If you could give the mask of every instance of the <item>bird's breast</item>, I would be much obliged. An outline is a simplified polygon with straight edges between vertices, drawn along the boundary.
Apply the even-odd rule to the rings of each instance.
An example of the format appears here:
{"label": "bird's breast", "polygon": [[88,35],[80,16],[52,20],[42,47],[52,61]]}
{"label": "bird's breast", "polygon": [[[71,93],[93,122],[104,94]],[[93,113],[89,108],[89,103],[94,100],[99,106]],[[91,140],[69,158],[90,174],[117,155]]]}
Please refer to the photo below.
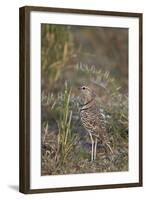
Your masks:
{"label": "bird's breast", "polygon": [[92,131],[97,132],[106,131],[101,119],[99,116],[99,112],[98,114],[97,111],[95,113],[95,108],[93,112],[91,111],[93,110],[88,109],[90,110],[80,110],[80,118],[83,125],[86,129]]}
{"label": "bird's breast", "polygon": [[80,116],[82,123],[85,128],[89,130],[89,129],[94,130],[95,129],[97,124],[97,120],[96,116],[95,116],[91,113],[87,111],[82,110],[81,112],[80,110]]}

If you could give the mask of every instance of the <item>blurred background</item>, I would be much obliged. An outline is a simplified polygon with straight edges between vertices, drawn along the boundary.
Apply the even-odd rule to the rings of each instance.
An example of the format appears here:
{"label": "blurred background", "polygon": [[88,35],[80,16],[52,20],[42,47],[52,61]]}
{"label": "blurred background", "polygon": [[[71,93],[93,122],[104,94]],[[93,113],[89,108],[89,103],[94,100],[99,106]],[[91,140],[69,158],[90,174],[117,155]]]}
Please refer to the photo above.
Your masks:
{"label": "blurred background", "polygon": [[[42,24],[41,27],[41,106],[42,148],[42,175],[46,175],[76,173],[102,172],[121,171],[128,170],[128,29],[122,28],[91,27],[48,24]],[[79,119],[79,96],[77,88],[82,85],[86,85],[94,89],[97,95],[97,104],[101,109],[105,117],[105,121],[114,152],[113,156],[107,159],[102,149],[99,144],[98,151],[99,157],[96,162],[92,163],[89,161],[91,144],[88,135],[83,128]]]}
{"label": "blurred background", "polygon": [[[41,54],[42,58],[42,89],[47,91],[52,87],[52,83],[56,83],[55,87],[57,88],[56,80],[60,86],[61,77],[64,79],[70,76],[69,79],[70,80],[74,79],[74,75],[76,75],[74,69],[75,64],[81,63],[90,66],[94,65],[97,69],[101,69],[105,71],[109,71],[112,76],[117,79],[119,83],[122,87],[125,92],[127,92],[128,76],[128,29],[124,28],[120,28],[88,27],[79,26],[59,25],[54,25],[42,24],[41,32],[42,38]],[[80,73],[79,75],[76,79],[80,78]]]}

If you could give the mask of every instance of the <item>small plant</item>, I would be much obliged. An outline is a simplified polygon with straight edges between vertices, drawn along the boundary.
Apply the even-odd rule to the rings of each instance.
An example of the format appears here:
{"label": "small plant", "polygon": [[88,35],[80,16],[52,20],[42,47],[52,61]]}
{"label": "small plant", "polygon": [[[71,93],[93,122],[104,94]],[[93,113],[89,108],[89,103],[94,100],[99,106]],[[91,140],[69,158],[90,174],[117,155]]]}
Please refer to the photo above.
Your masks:
{"label": "small plant", "polygon": [[58,152],[60,155],[60,159],[61,163],[64,163],[66,160],[68,156],[72,150],[75,143],[76,137],[77,136],[73,135],[71,125],[72,115],[72,111],[70,109],[69,102],[70,104],[71,89],[69,88],[68,87],[67,83],[65,83],[65,87],[64,94],[62,97],[62,112],[60,112],[60,117],[58,121],[58,126],[59,130],[58,139],[59,152]]}

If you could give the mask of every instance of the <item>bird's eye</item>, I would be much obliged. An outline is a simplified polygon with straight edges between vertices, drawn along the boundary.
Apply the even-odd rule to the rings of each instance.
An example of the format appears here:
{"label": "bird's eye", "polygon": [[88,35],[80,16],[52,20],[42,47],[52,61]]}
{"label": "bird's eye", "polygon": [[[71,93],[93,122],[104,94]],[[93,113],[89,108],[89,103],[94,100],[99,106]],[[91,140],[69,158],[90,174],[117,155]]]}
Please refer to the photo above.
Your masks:
{"label": "bird's eye", "polygon": [[85,90],[85,87],[82,87],[83,90]]}

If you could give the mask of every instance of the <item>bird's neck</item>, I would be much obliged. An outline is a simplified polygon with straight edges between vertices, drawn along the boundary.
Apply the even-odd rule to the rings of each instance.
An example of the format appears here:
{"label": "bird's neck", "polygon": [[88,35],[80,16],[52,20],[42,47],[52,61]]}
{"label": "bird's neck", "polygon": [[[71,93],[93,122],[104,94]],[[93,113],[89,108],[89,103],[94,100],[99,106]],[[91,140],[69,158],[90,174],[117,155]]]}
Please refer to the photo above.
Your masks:
{"label": "bird's neck", "polygon": [[85,102],[83,102],[85,103],[81,105],[81,109],[79,110],[85,110],[90,108],[94,106],[95,104],[95,99],[91,99],[89,100]]}

